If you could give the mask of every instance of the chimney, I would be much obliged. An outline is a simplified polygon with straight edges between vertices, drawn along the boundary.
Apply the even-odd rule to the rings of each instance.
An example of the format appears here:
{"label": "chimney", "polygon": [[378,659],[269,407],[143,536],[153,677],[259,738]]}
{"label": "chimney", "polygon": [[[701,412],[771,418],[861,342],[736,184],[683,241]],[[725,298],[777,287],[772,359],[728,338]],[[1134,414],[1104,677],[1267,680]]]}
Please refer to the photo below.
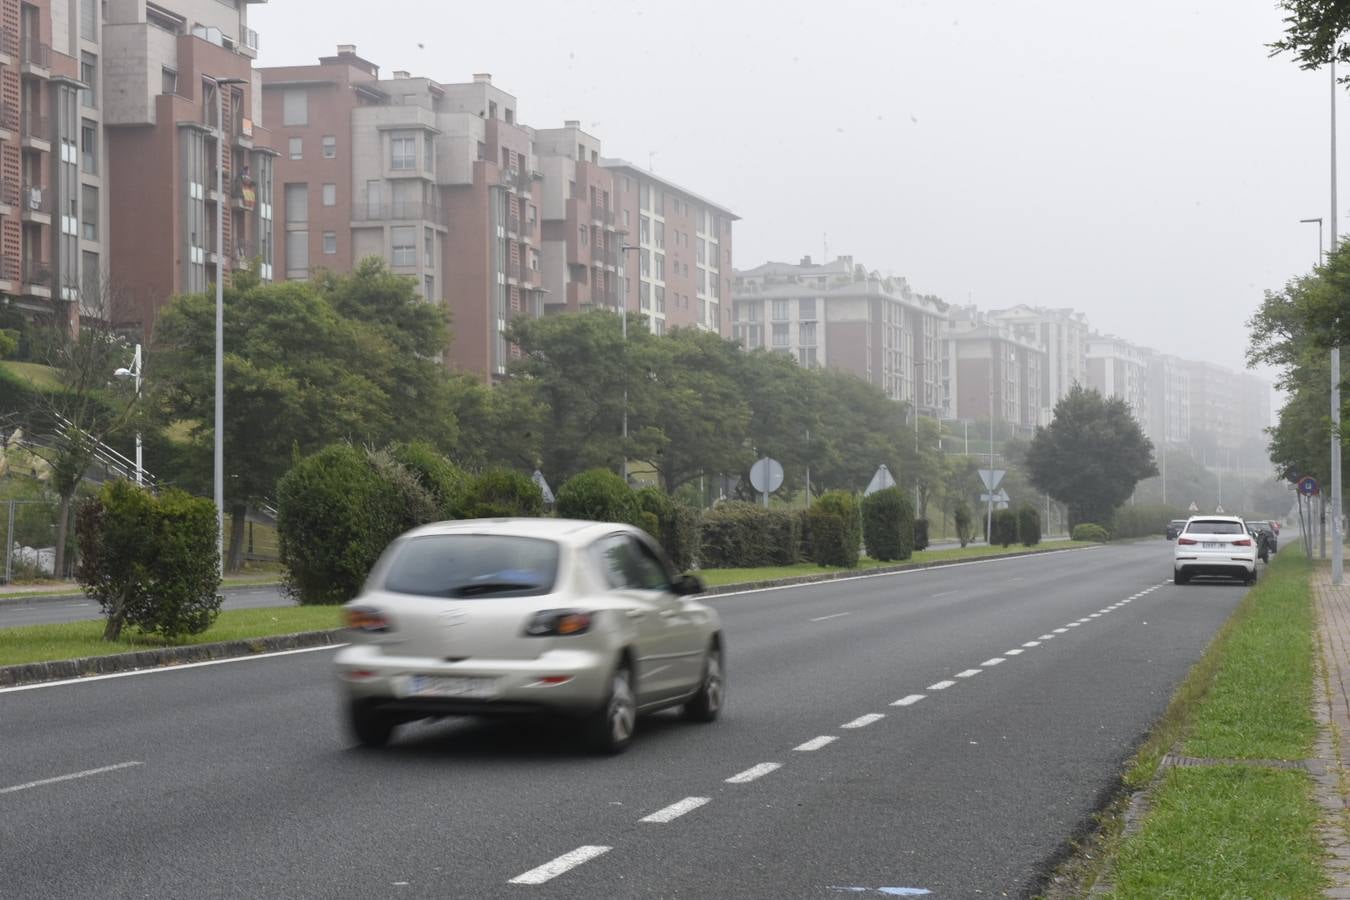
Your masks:
{"label": "chimney", "polygon": [[565,128],[580,128],[580,120],[567,120],[563,123]]}
{"label": "chimney", "polygon": [[491,84],[491,77],[490,73],[475,73],[473,76],[474,83],[487,84]]}
{"label": "chimney", "polygon": [[339,56],[352,55],[356,55],[356,45],[352,44],[338,44],[336,49]]}
{"label": "chimney", "polygon": [[812,266],[812,261],[810,255],[806,255],[801,258],[799,265],[803,267]]}
{"label": "chimney", "polygon": [[393,78],[397,80],[408,79],[410,78],[410,72],[403,70],[397,70],[392,73]]}

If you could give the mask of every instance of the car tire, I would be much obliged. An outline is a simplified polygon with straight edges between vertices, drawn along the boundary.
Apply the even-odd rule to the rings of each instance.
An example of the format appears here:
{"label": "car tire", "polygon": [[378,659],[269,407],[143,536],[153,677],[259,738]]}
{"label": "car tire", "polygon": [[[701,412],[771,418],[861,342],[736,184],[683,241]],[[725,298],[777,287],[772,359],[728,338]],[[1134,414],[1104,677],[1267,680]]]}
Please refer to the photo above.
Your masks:
{"label": "car tire", "polygon": [[725,679],[722,661],[723,654],[719,645],[715,643],[709,647],[704,663],[702,679],[698,690],[683,708],[684,717],[691,721],[705,723],[713,722],[719,717],[725,698]]}
{"label": "car tire", "polygon": [[389,741],[397,722],[392,716],[375,708],[368,701],[350,701],[348,705],[348,724],[351,735],[362,747],[373,748],[384,747]]}
{"label": "car tire", "polygon": [[1244,585],[1250,586],[1255,584],[1257,580],[1257,572],[1253,568],[1252,572],[1247,575],[1244,581]]}
{"label": "car tire", "polygon": [[618,665],[611,676],[609,689],[604,703],[592,716],[589,725],[590,742],[597,752],[612,755],[623,752],[631,744],[635,730],[637,704],[632,688],[632,676],[630,667],[626,663]]}
{"label": "car tire", "polygon": [[1174,585],[1183,585],[1187,584],[1189,580],[1189,576],[1184,574],[1178,570],[1174,570]]}

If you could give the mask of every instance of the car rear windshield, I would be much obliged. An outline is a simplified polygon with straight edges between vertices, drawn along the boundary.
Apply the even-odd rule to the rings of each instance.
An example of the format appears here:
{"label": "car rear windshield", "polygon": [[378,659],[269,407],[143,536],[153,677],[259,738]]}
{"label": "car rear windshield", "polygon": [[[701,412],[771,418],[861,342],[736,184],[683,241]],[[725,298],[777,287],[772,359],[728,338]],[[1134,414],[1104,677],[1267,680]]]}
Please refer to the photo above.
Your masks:
{"label": "car rear windshield", "polygon": [[452,534],[422,536],[402,540],[390,548],[388,557],[376,568],[378,588],[391,592],[436,597],[515,597],[548,594],[553,588],[557,574],[559,555],[558,544],[548,540],[501,535]]}
{"label": "car rear windshield", "polygon": [[1186,529],[1187,534],[1244,534],[1244,528],[1240,523],[1229,521],[1201,520],[1190,521]]}

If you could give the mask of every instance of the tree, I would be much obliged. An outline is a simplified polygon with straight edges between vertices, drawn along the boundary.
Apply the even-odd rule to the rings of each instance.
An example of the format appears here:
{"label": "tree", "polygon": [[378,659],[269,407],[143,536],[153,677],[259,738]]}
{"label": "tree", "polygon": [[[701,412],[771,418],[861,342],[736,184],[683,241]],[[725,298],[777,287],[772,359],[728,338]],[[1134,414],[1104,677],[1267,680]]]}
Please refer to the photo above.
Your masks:
{"label": "tree", "polygon": [[1350,3],[1345,0],[1279,0],[1279,6],[1285,13],[1285,37],[1269,45],[1273,55],[1284,53],[1292,53],[1301,69],[1317,69],[1333,59],[1340,62],[1350,60],[1350,46],[1341,41],[1341,36],[1350,29]]}
{"label": "tree", "polygon": [[1039,427],[1027,453],[1027,464],[1033,485],[1068,507],[1071,526],[1083,522],[1107,523],[1116,508],[1128,498],[1139,480],[1157,474],[1152,457],[1152,444],[1143,434],[1124,401],[1119,398],[1105,399],[1097,390],[1087,390],[1076,384],[1056,405],[1053,420],[1048,427]]}

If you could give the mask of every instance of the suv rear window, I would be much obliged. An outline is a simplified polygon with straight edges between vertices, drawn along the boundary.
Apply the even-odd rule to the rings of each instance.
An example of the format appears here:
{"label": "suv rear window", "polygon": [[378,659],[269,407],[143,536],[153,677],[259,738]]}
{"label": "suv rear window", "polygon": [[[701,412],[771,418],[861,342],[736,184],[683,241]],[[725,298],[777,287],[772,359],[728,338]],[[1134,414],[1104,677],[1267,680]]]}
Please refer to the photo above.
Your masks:
{"label": "suv rear window", "polygon": [[513,597],[543,595],[552,591],[557,576],[559,549],[554,541],[505,535],[450,534],[421,536],[394,542],[371,575],[371,583],[381,589],[392,592],[435,597]]}
{"label": "suv rear window", "polygon": [[1187,534],[1241,534],[1245,533],[1241,524],[1230,521],[1196,520],[1190,522],[1185,529]]}

